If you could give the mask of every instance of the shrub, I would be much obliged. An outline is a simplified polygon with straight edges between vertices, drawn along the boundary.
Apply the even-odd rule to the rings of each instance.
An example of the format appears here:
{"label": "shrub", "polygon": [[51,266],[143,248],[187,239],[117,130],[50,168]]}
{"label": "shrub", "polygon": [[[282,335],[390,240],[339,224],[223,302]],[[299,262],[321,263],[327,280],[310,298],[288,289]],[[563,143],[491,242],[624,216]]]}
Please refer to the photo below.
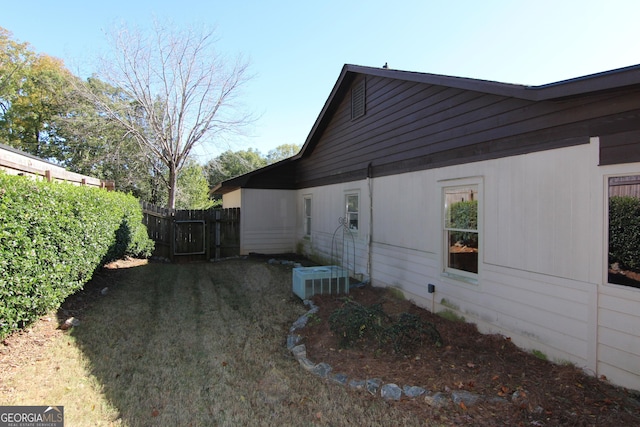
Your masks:
{"label": "shrub", "polygon": [[332,313],[329,318],[329,324],[330,328],[338,338],[341,347],[351,347],[357,342],[363,340],[368,342],[373,341],[379,346],[383,344],[385,338],[386,324],[389,319],[383,311],[381,305],[377,304],[367,307],[349,298],[345,298],[343,305]]}
{"label": "shrub", "polygon": [[640,236],[640,199],[634,197],[624,196],[612,196],[609,201],[609,263],[613,263],[617,262],[624,268],[638,271],[640,268]]}
{"label": "shrub", "polygon": [[411,354],[426,342],[430,342],[439,348],[442,344],[442,340],[440,334],[433,323],[425,321],[415,314],[407,313],[402,313],[399,318],[387,331],[388,339],[392,345],[395,353],[406,355]]}
{"label": "shrub", "polygon": [[442,339],[434,324],[423,320],[419,316],[408,313],[402,313],[396,320],[384,313],[381,305],[377,304],[367,307],[346,297],[343,305],[332,313],[329,318],[329,325],[332,332],[338,337],[340,346],[344,348],[353,347],[363,343],[372,344],[379,350],[389,345],[396,354],[408,355],[412,353],[426,342],[431,342],[437,346],[442,346]]}
{"label": "shrub", "polygon": [[92,276],[94,271],[105,262],[127,255],[140,256],[149,256],[153,248],[153,242],[148,239],[138,201],[132,196],[100,189],[37,181],[27,178],[0,173],[0,339],[14,331],[29,324],[48,311],[58,308],[65,298],[80,289]]}

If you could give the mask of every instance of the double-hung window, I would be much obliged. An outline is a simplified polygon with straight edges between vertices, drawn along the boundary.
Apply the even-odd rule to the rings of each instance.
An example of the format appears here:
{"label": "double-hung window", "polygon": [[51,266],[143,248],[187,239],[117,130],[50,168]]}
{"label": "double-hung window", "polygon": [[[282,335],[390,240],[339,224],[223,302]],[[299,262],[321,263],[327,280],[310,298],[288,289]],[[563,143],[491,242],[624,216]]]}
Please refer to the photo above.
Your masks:
{"label": "double-hung window", "polygon": [[609,206],[608,213],[608,283],[640,288],[640,245],[638,239],[640,232],[640,175],[610,177],[608,182],[609,192],[608,202]]}
{"label": "double-hung window", "polygon": [[357,232],[359,225],[359,193],[350,193],[345,195],[345,222],[348,228],[353,232]]}
{"label": "double-hung window", "polygon": [[444,208],[444,230],[445,272],[472,278],[478,273],[479,248],[478,184],[443,188]]}
{"label": "double-hung window", "polygon": [[304,196],[304,215],[303,219],[304,225],[304,231],[305,237],[310,238],[311,236],[311,207],[312,199],[310,195],[308,196]]}

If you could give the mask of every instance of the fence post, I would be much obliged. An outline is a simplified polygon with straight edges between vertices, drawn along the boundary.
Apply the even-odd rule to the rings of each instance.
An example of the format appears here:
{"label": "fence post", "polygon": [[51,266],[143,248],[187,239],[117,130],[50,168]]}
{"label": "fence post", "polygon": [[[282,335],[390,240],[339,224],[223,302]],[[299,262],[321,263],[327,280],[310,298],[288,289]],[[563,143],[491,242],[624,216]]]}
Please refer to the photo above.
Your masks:
{"label": "fence post", "polygon": [[170,262],[174,263],[174,255],[176,246],[175,225],[175,213],[169,210],[167,218],[168,218],[169,236],[169,258]]}
{"label": "fence post", "polygon": [[212,209],[208,209],[205,213],[204,217],[205,221],[204,225],[205,251],[205,256],[206,260],[211,261],[211,225]]}
{"label": "fence post", "polygon": [[221,228],[222,214],[222,210],[215,210],[215,249],[216,259],[221,258]]}

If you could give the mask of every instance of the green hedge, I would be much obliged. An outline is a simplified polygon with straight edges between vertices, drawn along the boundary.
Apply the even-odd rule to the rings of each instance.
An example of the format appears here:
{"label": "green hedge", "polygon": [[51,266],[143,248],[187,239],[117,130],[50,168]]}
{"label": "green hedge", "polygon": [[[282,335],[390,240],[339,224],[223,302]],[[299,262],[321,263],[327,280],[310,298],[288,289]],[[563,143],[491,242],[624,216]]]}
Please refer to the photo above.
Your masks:
{"label": "green hedge", "polygon": [[612,196],[609,201],[609,264],[617,262],[625,269],[640,271],[640,198],[624,196]]}
{"label": "green hedge", "polygon": [[102,189],[75,186],[68,184],[40,182],[24,177],[7,175],[0,171],[0,340],[14,331],[29,324],[48,311],[58,308],[65,298],[83,287],[92,276],[95,270],[106,262],[126,255],[139,256],[150,256],[154,244],[148,238],[138,200],[132,196],[116,192],[108,192]]}

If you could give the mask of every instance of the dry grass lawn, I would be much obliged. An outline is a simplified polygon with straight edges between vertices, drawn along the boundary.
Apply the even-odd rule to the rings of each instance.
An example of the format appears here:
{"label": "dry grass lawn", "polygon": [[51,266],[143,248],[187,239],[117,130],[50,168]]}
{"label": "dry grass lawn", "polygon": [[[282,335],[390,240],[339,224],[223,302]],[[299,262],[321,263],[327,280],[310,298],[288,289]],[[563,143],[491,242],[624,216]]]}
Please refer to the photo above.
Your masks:
{"label": "dry grass lawn", "polygon": [[[306,309],[291,293],[291,271],[288,267],[268,264],[261,260],[236,260],[217,263],[178,265],[153,263],[102,271],[77,298],[71,298],[61,311],[45,318],[28,331],[8,338],[0,348],[0,403],[8,405],[64,405],[66,426],[262,426],[355,425],[379,426],[420,425],[426,422],[379,399],[353,392],[303,371],[287,350],[285,340],[289,327]],[[81,320],[81,325],[64,332],[56,328],[70,314]],[[105,296],[99,292],[105,287],[110,288]]]}

